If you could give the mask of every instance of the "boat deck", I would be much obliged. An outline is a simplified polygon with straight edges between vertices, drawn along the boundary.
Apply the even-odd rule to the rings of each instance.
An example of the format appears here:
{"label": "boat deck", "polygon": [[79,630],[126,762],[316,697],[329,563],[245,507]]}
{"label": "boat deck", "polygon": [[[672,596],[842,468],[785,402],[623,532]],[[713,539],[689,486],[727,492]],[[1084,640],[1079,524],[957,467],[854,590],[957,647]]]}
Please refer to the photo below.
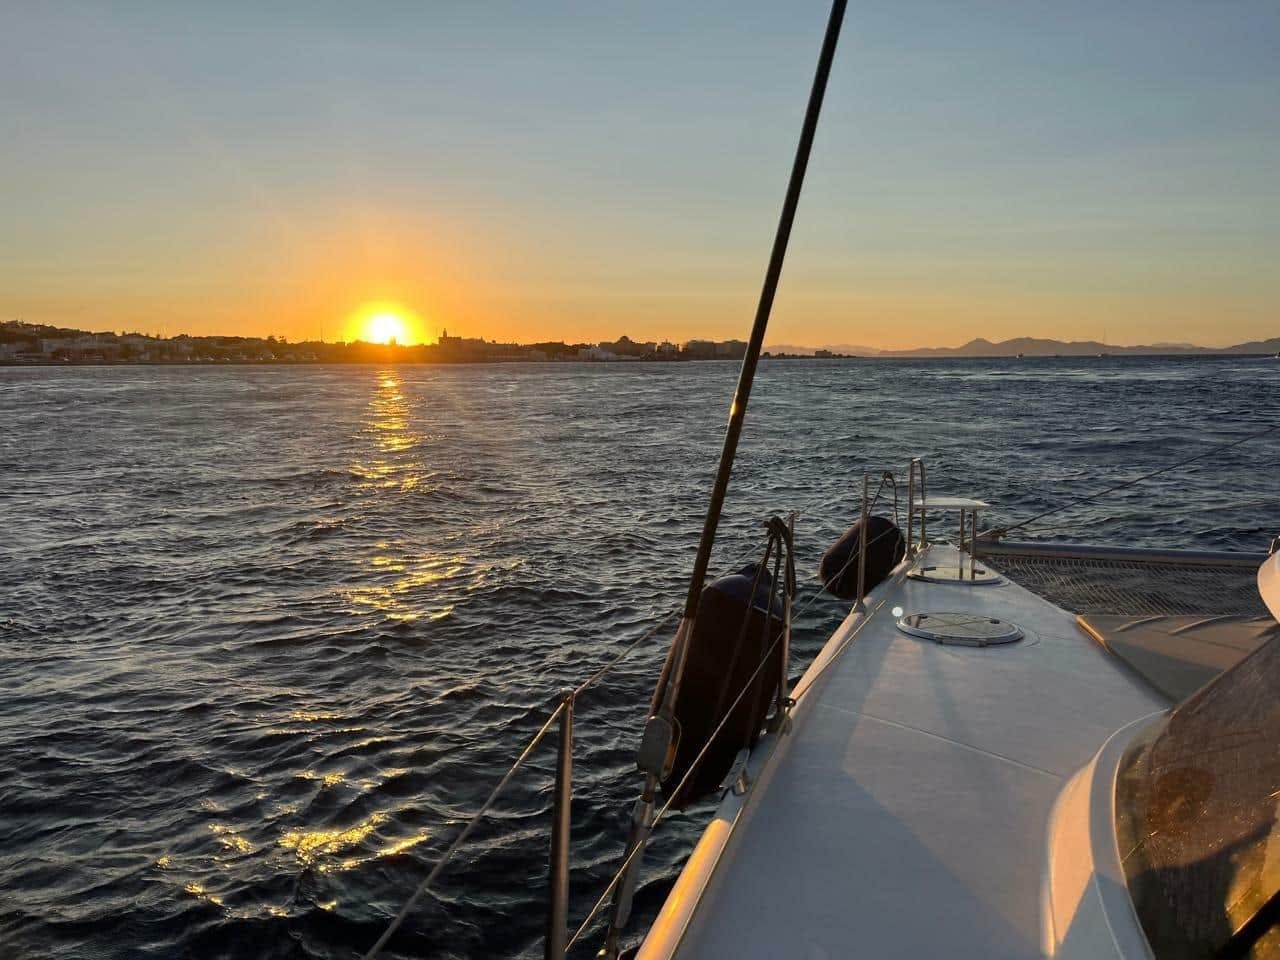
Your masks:
{"label": "boat deck", "polygon": [[[802,682],[792,728],[747,795],[739,814],[729,799],[717,817],[737,819],[703,889],[682,878],[642,949],[641,958],[671,955],[702,958],[968,957],[1035,958],[1042,956],[1039,893],[1045,867],[1048,818],[1065,780],[1086,763],[1115,729],[1167,705],[1080,630],[1073,616],[1008,580],[991,586],[908,580],[901,571],[870,597],[868,620],[842,654],[821,673],[821,655]],[[943,645],[898,631],[895,610],[970,613],[1012,621],[1026,634],[1019,642],[981,648]],[[917,563],[953,563],[955,548],[934,545]],[[827,647],[830,651],[858,627],[861,617],[850,615]]]}

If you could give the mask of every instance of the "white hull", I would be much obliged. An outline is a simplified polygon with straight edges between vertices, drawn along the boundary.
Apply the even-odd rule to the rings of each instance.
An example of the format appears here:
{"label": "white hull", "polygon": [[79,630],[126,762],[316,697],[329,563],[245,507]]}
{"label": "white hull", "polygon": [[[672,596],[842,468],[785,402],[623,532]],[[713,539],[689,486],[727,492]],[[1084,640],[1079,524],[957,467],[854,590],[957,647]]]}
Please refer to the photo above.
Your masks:
{"label": "white hull", "polygon": [[[905,563],[867,599],[868,617],[852,613],[835,633],[799,684],[790,732],[766,737],[754,751],[745,793],[728,793],[641,947],[640,960],[674,957],[739,958],[933,957],[1036,958],[1056,950],[1052,920],[1042,908],[1041,890],[1048,872],[1051,817],[1066,783],[1088,763],[1116,730],[1169,705],[1082,632],[1072,615],[1009,581],[989,587],[907,579]],[[959,612],[994,617],[1019,625],[1027,636],[1016,643],[981,648],[941,645],[897,630],[895,608],[906,612]],[[950,563],[957,552],[936,545],[920,562]]]}

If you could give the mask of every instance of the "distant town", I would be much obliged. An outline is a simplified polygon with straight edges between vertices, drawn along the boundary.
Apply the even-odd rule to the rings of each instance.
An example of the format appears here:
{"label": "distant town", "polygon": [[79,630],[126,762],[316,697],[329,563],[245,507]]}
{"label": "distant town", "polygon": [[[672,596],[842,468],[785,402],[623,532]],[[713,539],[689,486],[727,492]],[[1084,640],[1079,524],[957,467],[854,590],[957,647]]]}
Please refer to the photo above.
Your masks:
{"label": "distant town", "polygon": [[[611,342],[571,343],[556,341],[521,344],[450,335],[446,329],[435,344],[403,345],[395,343],[307,341],[291,342],[281,337],[193,336],[184,334],[170,337],[144,333],[91,332],[13,320],[0,323],[0,365],[113,364],[215,364],[462,363],[524,362],[659,362],[741,360],[748,344],[741,340],[635,341],[624,335]],[[1095,341],[1066,341],[1026,338],[992,342],[979,338],[957,347],[886,350],[845,344],[820,348],[786,345],[774,346],[763,353],[766,358],[792,360],[832,359],[860,357],[897,358],[991,358],[1226,355],[1280,356],[1280,337],[1210,349],[1186,343],[1120,347]]]}
{"label": "distant town", "polygon": [[[189,336],[162,337],[143,333],[90,332],[16,321],[0,322],[0,364],[170,364],[251,363],[260,364],[365,363],[604,362],[648,361],[741,360],[748,344],[739,340],[717,341],[696,339],[677,344],[667,341],[634,341],[625,335],[612,342],[586,343],[544,342],[529,344],[506,343],[451,335],[445,330],[435,344],[407,345],[363,342],[288,341],[279,337]],[[830,350],[808,351],[804,358],[840,356]],[[780,352],[765,355],[797,359],[802,355]]]}

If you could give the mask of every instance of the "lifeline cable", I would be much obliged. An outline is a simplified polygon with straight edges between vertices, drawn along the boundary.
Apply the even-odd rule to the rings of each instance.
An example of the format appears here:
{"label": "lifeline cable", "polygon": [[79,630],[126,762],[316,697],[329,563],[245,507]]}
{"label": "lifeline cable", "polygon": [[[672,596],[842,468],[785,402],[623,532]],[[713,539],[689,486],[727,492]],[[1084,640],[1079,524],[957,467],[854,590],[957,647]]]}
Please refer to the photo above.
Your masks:
{"label": "lifeline cable", "polygon": [[1029,518],[1010,525],[997,528],[988,533],[998,536],[1002,536],[1012,530],[1023,527],[1043,518],[1081,504],[1088,503],[1107,495],[1136,485],[1154,477],[1264,436],[1280,429],[1280,423],[1274,423],[1262,431],[1245,436],[1202,452],[1194,456],[1159,468],[1084,497],[1051,508]]}

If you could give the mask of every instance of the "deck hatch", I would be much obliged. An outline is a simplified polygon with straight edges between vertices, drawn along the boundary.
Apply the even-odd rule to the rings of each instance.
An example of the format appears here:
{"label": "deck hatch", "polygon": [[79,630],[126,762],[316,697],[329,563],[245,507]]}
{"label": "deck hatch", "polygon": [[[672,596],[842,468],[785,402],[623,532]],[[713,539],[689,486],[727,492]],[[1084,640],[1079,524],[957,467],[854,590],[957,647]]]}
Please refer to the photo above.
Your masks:
{"label": "deck hatch", "polygon": [[923,612],[904,615],[897,620],[898,629],[911,636],[934,641],[941,644],[985,647],[985,646],[1010,643],[1022,639],[1023,631],[1014,624],[997,618],[971,613],[939,612]]}
{"label": "deck hatch", "polygon": [[967,560],[963,560],[959,563],[935,563],[913,568],[906,574],[909,578],[926,582],[980,585],[992,585],[1002,581],[1002,577],[980,564],[972,564]]}

